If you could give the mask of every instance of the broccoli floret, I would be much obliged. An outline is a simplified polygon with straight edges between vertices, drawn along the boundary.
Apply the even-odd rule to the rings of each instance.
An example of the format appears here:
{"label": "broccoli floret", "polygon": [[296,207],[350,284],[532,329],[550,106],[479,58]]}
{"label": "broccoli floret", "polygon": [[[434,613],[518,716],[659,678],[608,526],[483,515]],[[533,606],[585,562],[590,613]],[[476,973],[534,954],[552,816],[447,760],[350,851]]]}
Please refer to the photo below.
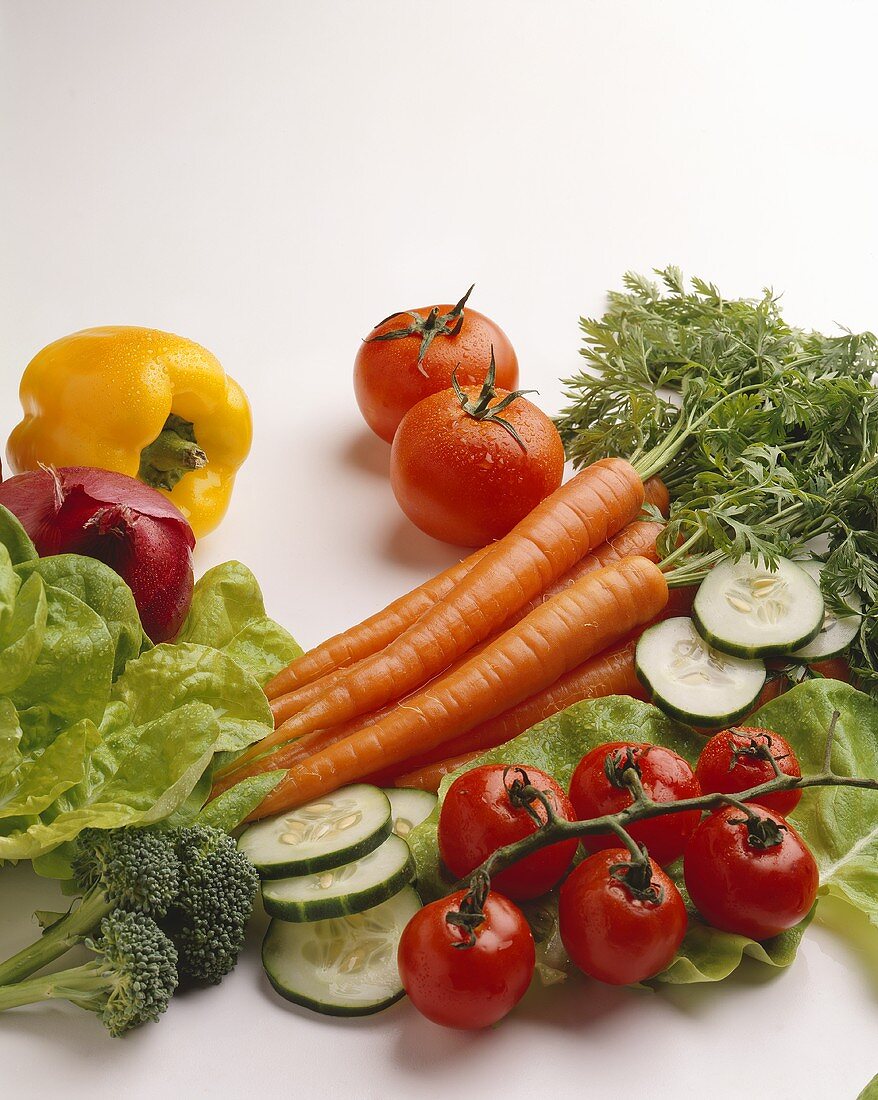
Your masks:
{"label": "broccoli floret", "polygon": [[247,857],[238,851],[235,841],[226,833],[208,826],[194,825],[178,829],[175,833],[176,849],[181,865],[179,892],[164,924],[178,948],[180,974],[194,982],[216,984],[233,969],[244,942],[246,926],[250,918],[259,881],[257,872]]}
{"label": "broccoli floret", "polygon": [[165,1011],[178,983],[176,950],[173,943],[151,918],[143,914],[118,910],[101,920],[99,936],[84,941],[95,954],[95,958],[78,967],[0,988],[0,1011],[49,999],[66,999],[81,1008],[95,1012],[112,1035],[117,1036],[145,1022],[154,1021]]}
{"label": "broccoli floret", "polygon": [[19,981],[56,959],[95,931],[103,918],[118,908],[161,917],[167,912],[178,890],[180,864],[169,834],[150,829],[121,828],[107,831],[92,829],[84,830],[77,839],[73,865],[75,882],[85,893],[66,915],[49,926],[38,941],[0,965],[0,985]]}
{"label": "broccoli floret", "polygon": [[77,839],[76,850],[72,863],[75,883],[84,891],[99,887],[113,906],[160,917],[166,914],[176,895],[179,884],[179,861],[169,834],[150,829],[123,828],[105,831],[94,829],[84,830]]}

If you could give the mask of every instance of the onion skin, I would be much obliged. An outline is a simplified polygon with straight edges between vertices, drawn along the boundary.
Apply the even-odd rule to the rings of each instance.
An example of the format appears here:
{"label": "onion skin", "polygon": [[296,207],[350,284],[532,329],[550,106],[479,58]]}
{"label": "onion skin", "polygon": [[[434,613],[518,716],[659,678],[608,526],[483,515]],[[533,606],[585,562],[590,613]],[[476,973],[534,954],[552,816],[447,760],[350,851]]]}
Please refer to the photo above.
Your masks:
{"label": "onion skin", "polygon": [[161,493],[126,475],[88,467],[66,467],[24,472],[0,484],[0,503],[9,509],[23,525],[41,557],[68,552],[93,557],[113,568],[131,587],[145,633],[154,644],[172,639],[180,631],[191,602],[193,586],[192,550],[196,539],[181,512]]}

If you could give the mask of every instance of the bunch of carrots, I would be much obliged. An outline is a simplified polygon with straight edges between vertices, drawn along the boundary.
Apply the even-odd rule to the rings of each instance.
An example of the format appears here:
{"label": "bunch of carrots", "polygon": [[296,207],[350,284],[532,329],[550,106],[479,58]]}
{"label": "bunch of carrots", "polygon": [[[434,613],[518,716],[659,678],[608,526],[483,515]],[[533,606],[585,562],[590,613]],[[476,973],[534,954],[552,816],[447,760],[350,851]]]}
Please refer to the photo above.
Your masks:
{"label": "bunch of carrots", "polygon": [[360,780],[435,789],[442,775],[477,753],[497,745],[581,699],[612,694],[643,695],[634,672],[634,648],[638,635],[657,618],[687,613],[692,593],[679,589],[670,600],[667,582],[657,564],[656,541],[662,524],[639,518],[646,500],[666,513],[669,494],[658,477],[644,482],[630,463],[611,457],[588,466],[539,505],[506,536],[436,576],[365,621],[304,654],[266,685],[277,728],[217,775],[213,796],[254,774],[281,769],[287,773],[253,814],[253,819],[278,813]]}

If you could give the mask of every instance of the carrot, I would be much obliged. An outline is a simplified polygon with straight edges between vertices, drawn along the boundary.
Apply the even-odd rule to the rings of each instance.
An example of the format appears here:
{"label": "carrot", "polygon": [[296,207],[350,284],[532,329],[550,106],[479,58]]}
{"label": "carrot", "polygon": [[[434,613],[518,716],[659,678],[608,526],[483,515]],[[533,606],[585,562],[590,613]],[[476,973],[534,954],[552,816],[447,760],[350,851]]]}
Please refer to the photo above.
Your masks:
{"label": "carrot", "polygon": [[670,495],[667,487],[661,478],[657,476],[652,476],[644,483],[645,501],[653,505],[660,511],[663,516],[667,517],[670,509]]}
{"label": "carrot", "polygon": [[554,683],[560,676],[654,617],[668,601],[668,589],[663,575],[654,563],[636,556],[586,575],[570,588],[545,603],[466,662],[384,718],[292,767],[251,817],[258,818],[296,806],[446,742]]}
{"label": "carrot", "polygon": [[[489,544],[407,593],[357,625],[327,640],[298,658],[268,682],[264,690],[270,700],[288,693],[336,670],[350,665],[381,650],[412,624],[429,608],[449,594],[459,582],[496,544]],[[644,482],[644,499],[667,516],[670,500],[668,490],[661,478],[655,476]],[[633,549],[632,554],[641,552]]]}
{"label": "carrot", "polygon": [[537,723],[583,700],[621,694],[643,701],[648,696],[636,675],[635,666],[636,644],[643,631],[653,624],[666,618],[690,614],[696,588],[671,589],[666,607],[650,622],[637,628],[631,636],[578,666],[548,687],[499,715],[431,751],[405,761],[402,765],[373,774],[365,781],[380,786],[393,785],[400,774],[433,764],[448,756],[455,756],[477,750],[481,753],[496,747],[517,736]]}
{"label": "carrot", "polygon": [[[542,602],[568,587],[585,574],[627,557],[634,556],[645,556],[657,562],[656,540],[662,529],[662,524],[646,521],[636,521],[627,525],[622,531],[585,556],[552,585],[515,612],[506,620],[495,634],[512,626]],[[297,712],[320,699],[331,683],[327,678],[313,681],[297,691],[279,696],[270,701],[276,727],[280,725]],[[286,763],[280,766],[290,766]]]}
{"label": "carrot", "polygon": [[[392,785],[400,773],[433,764],[448,756],[476,750],[483,752],[509,740],[546,718],[582,700],[623,694],[643,701],[648,697],[636,676],[634,659],[637,640],[644,630],[655,623],[669,617],[689,615],[697,587],[670,590],[667,604],[653,620],[636,629],[629,638],[585,662],[542,691],[503,713],[429,752],[407,759],[401,765],[369,775],[364,781],[380,786]],[[406,699],[380,709],[367,716],[330,729],[317,731],[283,747],[246,774],[261,770],[286,769],[369,725],[373,725],[399,707],[405,707],[410,702]],[[217,794],[245,775],[236,775],[213,793]],[[466,659],[479,652],[478,646]]]}
{"label": "carrot", "polygon": [[611,457],[592,464],[544,500],[471,569],[447,597],[429,609],[383,651],[327,677],[319,698],[300,710],[260,742],[244,752],[223,774],[229,774],[274,746],[317,729],[326,728],[369,712],[421,685],[495,631],[507,619],[571,568],[582,556],[617,533],[639,512],[644,498],[643,481],[627,461]]}
{"label": "carrot", "polygon": [[415,788],[436,793],[443,778],[479,757],[482,753],[476,751],[438,761],[400,776],[394,782],[394,786],[402,788]]}
{"label": "carrot", "polygon": [[430,751],[408,759],[398,766],[369,776],[366,781],[382,786],[395,784],[400,774],[432,766],[446,757],[455,757],[472,752],[484,752],[503,744],[541,721],[582,700],[613,695],[625,695],[640,699],[646,699],[646,692],[635,675],[634,658],[637,636],[627,639],[582,663],[545,688],[505,711]]}
{"label": "carrot", "polygon": [[[286,769],[369,725],[373,725],[399,707],[409,705],[407,697],[362,716],[332,727],[313,731],[290,741],[273,752],[225,775],[217,781],[213,794],[217,795],[242,779],[266,770]],[[503,625],[508,628],[551,596],[562,592],[581,576],[625,557],[640,555],[655,560],[655,539],[662,525],[646,522],[633,522],[618,535],[588,555],[545,593]],[[614,694],[630,694],[642,697],[633,673],[633,656],[631,662],[631,674],[620,685],[614,677],[608,652],[606,668],[602,671],[599,657],[595,658],[594,692],[583,689],[582,698]],[[665,609],[657,618],[690,614],[695,589],[672,589]],[[418,763],[427,764],[461,749],[443,746],[424,757],[404,762],[405,769],[410,770]],[[447,675],[484,648],[494,637],[476,646],[441,675]],[[483,745],[476,740],[474,746],[488,748],[514,736],[545,716],[541,715],[497,741]],[[378,785],[388,785],[398,769],[368,779]],[[284,697],[271,703],[276,715]],[[549,697],[555,691],[553,686],[545,690]],[[565,707],[579,699],[570,699],[564,703]],[[469,734],[460,739],[465,742]]]}
{"label": "carrot", "polygon": [[[332,727],[315,730],[293,739],[274,751],[269,757],[263,757],[228,772],[217,780],[214,795],[221,793],[241,779],[268,769],[287,769],[312,754],[321,751],[367,725],[373,725],[397,707],[407,705],[404,699]],[[655,541],[663,526],[653,522],[634,521],[616,536],[586,556],[552,586],[506,621],[500,631],[510,628],[528,613],[552,596],[562,592],[582,576],[627,557],[640,555],[656,561]],[[287,696],[272,700],[271,707],[278,725],[290,714]],[[489,643],[490,639],[469,651],[440,675],[446,675]],[[678,610],[674,614],[688,614],[692,601],[684,610]],[[316,681],[310,690],[319,691]],[[676,590],[671,593],[670,604],[675,598]],[[614,693],[608,690],[602,694]]]}
{"label": "carrot", "polygon": [[565,590],[586,574],[613,564],[625,558],[639,556],[657,563],[656,541],[663,528],[662,524],[650,521],[633,521],[613,537],[582,558],[558,580],[507,619],[501,629],[508,629],[541,603]]}
{"label": "carrot", "polygon": [[274,699],[341,668],[352,664],[381,650],[410,626],[427,610],[450,593],[463,577],[494,547],[492,543],[450,567],[391,603],[359,624],[340,634],[336,635],[299,657],[267,683],[265,692],[269,699]]}

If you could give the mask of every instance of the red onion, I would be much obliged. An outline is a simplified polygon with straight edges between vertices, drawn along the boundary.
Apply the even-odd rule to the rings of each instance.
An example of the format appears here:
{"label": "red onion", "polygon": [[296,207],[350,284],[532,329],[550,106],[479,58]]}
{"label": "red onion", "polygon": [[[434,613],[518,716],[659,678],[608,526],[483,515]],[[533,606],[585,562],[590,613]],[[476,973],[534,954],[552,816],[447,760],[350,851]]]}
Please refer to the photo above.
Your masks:
{"label": "red onion", "polygon": [[0,484],[0,503],[15,514],[26,530],[41,557],[67,552],[93,557],[112,567],[131,587],[145,633],[155,643],[168,640],[177,635],[189,609],[193,587],[192,550],[196,539],[181,512],[159,492],[128,475],[87,467],[66,467],[24,472]]}

